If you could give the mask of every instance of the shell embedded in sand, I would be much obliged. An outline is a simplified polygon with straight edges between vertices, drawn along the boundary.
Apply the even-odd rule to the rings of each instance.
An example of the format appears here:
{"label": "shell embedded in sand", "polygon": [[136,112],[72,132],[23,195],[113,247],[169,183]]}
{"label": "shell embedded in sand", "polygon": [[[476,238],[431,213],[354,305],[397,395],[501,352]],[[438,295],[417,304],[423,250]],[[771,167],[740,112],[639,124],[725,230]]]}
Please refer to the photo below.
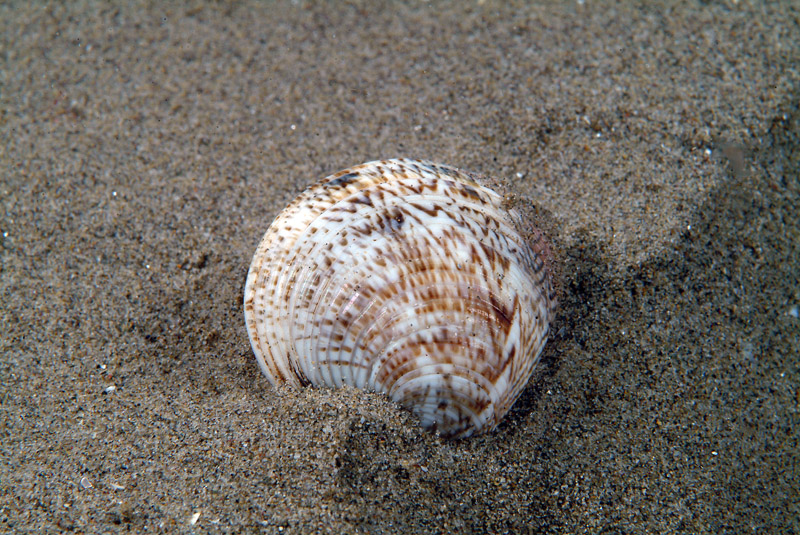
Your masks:
{"label": "shell embedded in sand", "polygon": [[262,370],[272,384],[331,386],[347,385],[384,393],[417,415],[423,425],[451,437],[463,437],[493,429],[523,391],[545,344],[555,307],[546,242],[541,233],[524,225],[515,211],[503,209],[503,198],[468,174],[451,167],[413,160],[400,159],[371,162],[341,171],[306,189],[273,221],[258,247],[248,273],[244,298],[245,319],[252,347]]}

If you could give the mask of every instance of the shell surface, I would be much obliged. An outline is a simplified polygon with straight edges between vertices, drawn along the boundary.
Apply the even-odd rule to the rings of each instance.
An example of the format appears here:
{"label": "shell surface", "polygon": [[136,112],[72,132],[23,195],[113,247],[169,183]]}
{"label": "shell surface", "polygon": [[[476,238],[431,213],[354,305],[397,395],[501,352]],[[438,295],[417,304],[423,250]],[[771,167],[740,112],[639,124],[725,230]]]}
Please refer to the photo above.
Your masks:
{"label": "shell surface", "polygon": [[417,415],[423,425],[450,437],[463,437],[493,429],[523,391],[545,345],[555,306],[546,242],[541,233],[528,231],[516,211],[503,208],[503,197],[478,184],[475,177],[451,167],[413,160],[400,159],[370,162],[338,172],[308,188],[280,213],[266,232],[252,260],[245,287],[244,312],[251,345],[263,372],[273,385],[351,386],[384,393]]}

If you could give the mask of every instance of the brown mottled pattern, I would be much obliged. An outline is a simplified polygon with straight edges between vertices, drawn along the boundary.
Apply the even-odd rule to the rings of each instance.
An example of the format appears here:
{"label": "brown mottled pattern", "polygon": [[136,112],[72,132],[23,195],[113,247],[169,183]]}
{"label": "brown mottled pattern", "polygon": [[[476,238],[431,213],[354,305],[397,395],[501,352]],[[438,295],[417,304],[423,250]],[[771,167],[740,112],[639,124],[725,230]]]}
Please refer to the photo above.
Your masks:
{"label": "brown mottled pattern", "polygon": [[422,424],[447,436],[465,436],[493,429],[521,393],[543,349],[555,305],[551,281],[544,259],[536,254],[548,246],[539,232],[531,245],[519,233],[516,212],[501,209],[502,198],[467,174],[450,167],[412,160],[383,160],[364,164],[334,174],[305,190],[273,222],[258,247],[247,278],[244,303],[246,322],[252,346],[264,373],[273,384],[351,386],[383,392],[418,415]]}

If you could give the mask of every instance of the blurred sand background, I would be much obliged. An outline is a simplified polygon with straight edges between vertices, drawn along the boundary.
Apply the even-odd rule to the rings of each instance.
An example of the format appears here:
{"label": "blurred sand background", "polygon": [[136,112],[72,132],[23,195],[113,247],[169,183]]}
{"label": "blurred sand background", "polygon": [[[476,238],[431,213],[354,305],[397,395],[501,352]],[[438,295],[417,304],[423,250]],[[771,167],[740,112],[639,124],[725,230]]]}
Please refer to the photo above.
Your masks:
{"label": "blurred sand background", "polygon": [[[642,4],[588,1],[558,4],[494,3],[125,2],[2,3],[0,11],[0,532],[524,533],[800,533],[800,208],[799,152],[800,16],[797,2],[671,2]],[[280,209],[309,183],[347,166],[396,156],[433,160],[494,177],[553,215],[563,258],[564,292],[554,335],[527,390],[496,433],[453,443],[421,431],[410,416],[380,396],[353,391],[271,389],[249,348],[240,305],[246,271],[259,239]]]}

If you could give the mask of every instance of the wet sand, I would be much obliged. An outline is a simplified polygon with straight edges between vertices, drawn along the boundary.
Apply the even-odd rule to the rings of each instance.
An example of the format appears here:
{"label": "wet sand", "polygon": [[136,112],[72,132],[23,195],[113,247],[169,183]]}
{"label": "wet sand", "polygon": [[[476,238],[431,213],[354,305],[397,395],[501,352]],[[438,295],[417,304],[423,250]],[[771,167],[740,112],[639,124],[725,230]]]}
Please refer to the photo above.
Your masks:
{"label": "wet sand", "polygon": [[[93,2],[0,6],[0,260],[0,532],[24,532],[505,533],[800,533],[800,217],[799,143],[800,23],[793,3],[726,2],[638,7],[589,1],[553,6],[504,5],[480,1],[455,4],[191,3],[185,6],[130,2],[118,7]],[[400,156],[446,163],[493,177],[552,217],[564,275],[560,311],[542,362],[518,403],[494,433],[453,443],[419,429],[411,416],[377,394],[354,391],[272,389],[260,373],[248,343],[241,308],[245,274],[258,241],[272,219],[304,186],[334,171],[366,161]]]}

